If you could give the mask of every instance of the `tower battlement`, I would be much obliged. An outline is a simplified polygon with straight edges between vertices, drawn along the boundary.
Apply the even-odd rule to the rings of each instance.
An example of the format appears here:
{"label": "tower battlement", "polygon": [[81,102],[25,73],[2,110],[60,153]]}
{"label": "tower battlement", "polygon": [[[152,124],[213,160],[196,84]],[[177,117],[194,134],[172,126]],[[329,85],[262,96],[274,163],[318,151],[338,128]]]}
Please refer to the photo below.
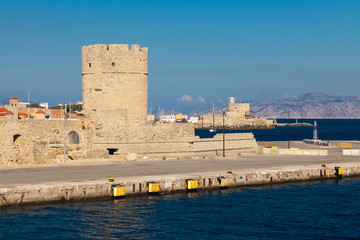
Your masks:
{"label": "tower battlement", "polygon": [[133,45],[129,48],[129,44],[95,44],[97,45],[82,46],[82,74],[92,74],[101,72],[104,73],[126,73],[143,74],[147,75],[148,71],[147,66],[148,48],[142,48],[138,45]]}

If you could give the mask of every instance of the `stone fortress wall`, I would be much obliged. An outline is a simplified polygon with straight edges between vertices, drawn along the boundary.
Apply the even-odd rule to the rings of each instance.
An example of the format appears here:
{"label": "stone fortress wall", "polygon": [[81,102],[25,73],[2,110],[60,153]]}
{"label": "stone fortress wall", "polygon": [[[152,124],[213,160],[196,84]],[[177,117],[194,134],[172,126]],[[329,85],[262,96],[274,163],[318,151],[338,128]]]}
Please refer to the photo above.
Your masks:
{"label": "stone fortress wall", "polygon": [[235,101],[233,97],[232,97],[228,106],[228,110],[226,113],[226,115],[230,118],[239,118],[244,119],[252,117],[252,115],[250,111],[250,103],[237,103],[233,102]]}
{"label": "stone fortress wall", "polygon": [[222,114],[205,114],[199,115],[199,119],[196,125],[196,128],[207,128],[211,127],[215,124],[215,128],[223,128],[223,123],[225,119],[225,127],[228,128],[240,129],[245,128],[252,128],[250,127],[258,128],[265,127],[263,128],[274,127],[274,120],[268,120],[264,118],[259,118],[253,115],[250,110],[250,103],[235,103],[235,99],[231,96],[227,111],[225,112],[225,116]]}
{"label": "stone fortress wall", "polygon": [[[0,130],[1,134],[0,143],[0,164],[16,163],[20,164],[58,162],[62,161],[64,150],[64,131],[66,138],[66,155],[68,159],[113,157],[130,159],[143,158],[167,158],[205,156],[222,155],[222,134],[217,134],[214,138],[202,139],[195,135],[194,126],[190,124],[147,124],[148,83],[147,60],[148,48],[141,48],[137,45],[132,45],[130,49],[128,45],[108,45],[99,44],[82,47],[83,62],[83,111],[78,114],[78,120],[66,120],[64,129],[64,120],[33,120],[20,120],[15,117],[0,121]],[[257,144],[252,133],[243,133],[239,134],[225,134],[227,154],[238,154],[257,151]]]}

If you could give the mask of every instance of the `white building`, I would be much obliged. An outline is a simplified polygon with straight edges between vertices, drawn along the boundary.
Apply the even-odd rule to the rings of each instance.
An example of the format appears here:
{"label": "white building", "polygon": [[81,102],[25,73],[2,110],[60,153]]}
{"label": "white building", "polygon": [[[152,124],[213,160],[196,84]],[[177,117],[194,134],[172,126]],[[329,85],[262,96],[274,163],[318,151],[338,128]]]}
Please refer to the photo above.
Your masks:
{"label": "white building", "polygon": [[160,116],[159,120],[161,121],[159,122],[173,123],[177,120],[176,119],[175,115],[162,115],[163,116]]}
{"label": "white building", "polygon": [[189,117],[191,118],[187,121],[190,123],[196,124],[198,121],[198,117]]}
{"label": "white building", "polygon": [[18,102],[18,106],[21,107],[26,107],[31,104],[28,102]]}
{"label": "white building", "polygon": [[40,103],[39,106],[44,108],[48,108],[48,103]]}

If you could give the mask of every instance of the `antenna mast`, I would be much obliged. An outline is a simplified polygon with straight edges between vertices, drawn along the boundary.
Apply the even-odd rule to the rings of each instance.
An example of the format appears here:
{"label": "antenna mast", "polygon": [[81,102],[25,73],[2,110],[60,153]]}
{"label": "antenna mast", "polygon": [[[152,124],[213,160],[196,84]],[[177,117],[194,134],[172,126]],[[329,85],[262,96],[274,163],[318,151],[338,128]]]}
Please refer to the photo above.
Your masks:
{"label": "antenna mast", "polygon": [[30,110],[29,111],[30,105],[30,88],[28,88],[28,109],[27,113],[28,111],[27,117],[28,121],[30,118],[29,112]]}

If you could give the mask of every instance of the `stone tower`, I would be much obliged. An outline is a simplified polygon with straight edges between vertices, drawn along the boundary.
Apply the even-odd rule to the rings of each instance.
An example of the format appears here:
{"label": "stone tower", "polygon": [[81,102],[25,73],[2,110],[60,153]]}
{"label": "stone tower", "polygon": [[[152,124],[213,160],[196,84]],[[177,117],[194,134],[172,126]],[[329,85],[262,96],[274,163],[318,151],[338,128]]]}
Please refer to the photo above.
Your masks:
{"label": "stone tower", "polygon": [[123,44],[115,44],[107,45],[101,44],[82,46],[82,79],[83,101],[83,109],[92,121],[97,124],[97,128],[106,129],[110,131],[116,129],[120,130],[125,127],[147,125],[148,96],[148,48],[139,48],[139,45],[132,45],[129,50],[129,45]]}
{"label": "stone tower", "polygon": [[18,98],[14,97],[13,97],[9,99],[10,104],[9,105],[9,109],[14,115],[13,114],[14,118],[14,119],[18,119],[18,110],[19,106],[18,105]]}

